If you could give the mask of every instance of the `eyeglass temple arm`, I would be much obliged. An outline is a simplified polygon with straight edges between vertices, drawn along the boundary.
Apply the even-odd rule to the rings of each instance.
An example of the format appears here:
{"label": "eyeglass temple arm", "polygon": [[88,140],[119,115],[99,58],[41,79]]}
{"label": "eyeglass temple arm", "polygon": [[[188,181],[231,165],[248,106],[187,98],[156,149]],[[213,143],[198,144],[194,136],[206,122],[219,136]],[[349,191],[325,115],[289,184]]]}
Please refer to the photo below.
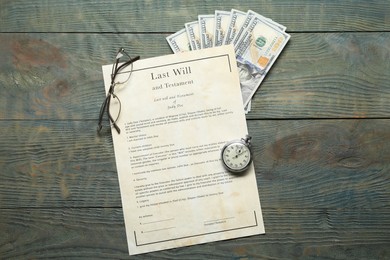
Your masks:
{"label": "eyeglass temple arm", "polygon": [[[115,66],[113,70],[110,89],[109,88],[109,93],[112,94],[113,92],[113,88],[115,84],[114,82],[115,76],[119,71],[128,65],[140,59],[140,56],[137,56],[131,59],[117,67],[119,59],[123,56],[124,49],[122,48],[121,47],[116,57],[116,61]],[[101,108],[101,112],[99,118],[98,130],[99,132],[102,128],[102,123],[103,115],[102,110],[105,110],[106,107],[110,105],[110,99],[106,99]],[[107,114],[114,127],[118,133],[119,135],[120,133],[120,129],[115,122],[114,118],[111,115],[108,109],[107,110]]]}
{"label": "eyeglass temple arm", "polygon": [[132,58],[119,66],[116,70],[116,72],[118,72],[123,68],[136,61],[140,59],[140,56],[135,56],[137,57]]}
{"label": "eyeglass temple arm", "polygon": [[108,96],[105,101],[102,105],[100,112],[99,118],[98,129],[97,127],[98,132],[100,132],[102,128],[103,114],[105,113],[103,112],[105,109],[108,116],[108,117],[114,127],[118,133],[119,135],[120,133],[120,129],[115,122],[114,118],[113,118],[108,109],[106,111],[106,107],[110,105],[110,99]]}
{"label": "eyeglass temple arm", "polygon": [[[119,135],[121,131],[120,130],[120,129],[117,125],[114,119],[110,113],[109,109],[107,109],[107,115],[109,118],[109,119],[114,127],[118,133]],[[110,105],[111,98],[108,98],[107,103],[107,107],[111,106]]]}
{"label": "eyeglass temple arm", "polygon": [[102,124],[104,112],[106,110],[107,102],[108,101],[107,98],[106,98],[100,109],[99,118],[98,127],[97,131],[98,129],[98,132],[100,132],[102,128]]}

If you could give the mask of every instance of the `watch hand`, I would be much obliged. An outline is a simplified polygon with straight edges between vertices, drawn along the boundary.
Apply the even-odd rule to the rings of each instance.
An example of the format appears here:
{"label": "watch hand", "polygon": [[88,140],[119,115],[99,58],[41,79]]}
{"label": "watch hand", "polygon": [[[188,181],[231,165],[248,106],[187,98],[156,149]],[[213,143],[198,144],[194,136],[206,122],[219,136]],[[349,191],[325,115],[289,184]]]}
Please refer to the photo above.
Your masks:
{"label": "watch hand", "polygon": [[236,158],[240,155],[244,153],[244,150],[242,148],[238,148],[240,149],[236,150]]}

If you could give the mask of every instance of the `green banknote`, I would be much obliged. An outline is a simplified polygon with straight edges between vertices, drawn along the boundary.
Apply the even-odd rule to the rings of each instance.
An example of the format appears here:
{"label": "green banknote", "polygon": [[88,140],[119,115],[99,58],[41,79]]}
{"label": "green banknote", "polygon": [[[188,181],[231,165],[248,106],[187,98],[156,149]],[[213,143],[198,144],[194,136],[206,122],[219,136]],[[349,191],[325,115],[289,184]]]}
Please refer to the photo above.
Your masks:
{"label": "green banknote", "polygon": [[201,40],[201,47],[202,49],[206,48],[210,48],[213,47],[213,39],[215,19],[215,15],[211,15],[200,15],[198,16],[199,28],[199,33]]}
{"label": "green banknote", "polygon": [[250,111],[251,99],[275,61],[283,49],[290,38],[290,34],[285,33],[286,27],[278,23],[251,10],[244,12],[232,8],[231,11],[224,11],[216,10],[212,15],[199,15],[197,21],[185,23],[185,28],[165,38],[174,53],[204,49],[228,44],[232,44],[236,53],[237,62],[239,73],[242,97],[246,112]]}
{"label": "green banknote", "polygon": [[290,38],[290,35],[265,21],[261,16],[254,16],[251,20],[246,30],[242,34],[235,47],[238,68],[239,68],[244,105],[248,104],[248,103],[271,67],[287,43]]}
{"label": "green banknote", "polygon": [[246,13],[235,9],[232,9],[231,13],[230,20],[226,35],[225,36],[223,45],[226,45],[231,44],[237,33],[243,24],[245,20],[246,16]]}
{"label": "green banknote", "polygon": [[200,37],[199,32],[199,22],[197,21],[192,21],[194,22],[185,23],[185,27],[187,34],[187,36],[191,46],[191,50],[197,50],[201,49]]}
{"label": "green banknote", "polygon": [[176,53],[180,52],[189,51],[191,50],[191,46],[188,39],[186,29],[184,28],[179,31],[167,37],[166,38],[167,41],[173,52]]}
{"label": "green banknote", "polygon": [[229,25],[231,11],[224,11],[216,10],[215,13],[214,38],[213,43],[214,46],[221,46],[223,45],[223,41],[225,37],[227,29]]}

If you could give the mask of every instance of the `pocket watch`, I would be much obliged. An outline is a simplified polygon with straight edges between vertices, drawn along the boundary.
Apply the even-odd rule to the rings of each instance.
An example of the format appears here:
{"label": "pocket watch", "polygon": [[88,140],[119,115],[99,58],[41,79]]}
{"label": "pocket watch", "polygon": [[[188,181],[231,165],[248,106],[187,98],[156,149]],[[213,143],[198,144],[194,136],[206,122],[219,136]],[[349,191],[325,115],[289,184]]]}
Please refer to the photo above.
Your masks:
{"label": "pocket watch", "polygon": [[245,171],[249,166],[252,161],[251,142],[250,144],[251,137],[247,135],[246,137],[239,140],[234,140],[230,142],[226,143],[222,149],[221,156],[222,162],[225,168],[229,171],[235,173],[240,173]]}

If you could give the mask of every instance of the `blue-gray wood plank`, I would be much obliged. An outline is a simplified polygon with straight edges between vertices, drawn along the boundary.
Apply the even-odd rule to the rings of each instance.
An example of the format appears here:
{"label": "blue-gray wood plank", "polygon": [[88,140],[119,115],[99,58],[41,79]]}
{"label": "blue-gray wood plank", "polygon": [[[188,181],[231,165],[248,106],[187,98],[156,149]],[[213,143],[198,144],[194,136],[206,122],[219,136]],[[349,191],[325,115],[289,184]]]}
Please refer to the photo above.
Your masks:
{"label": "blue-gray wood plank", "polygon": [[184,27],[183,23],[197,19],[198,14],[212,14],[216,10],[229,10],[233,8],[245,11],[250,9],[287,26],[289,31],[309,32],[330,31],[389,31],[390,25],[389,19],[390,7],[389,1],[377,0],[368,1],[360,0],[347,1],[327,0],[300,0],[296,1],[286,0],[273,1],[261,0],[247,0],[243,1],[231,0],[215,0],[195,1],[187,0],[183,1],[175,0],[160,1],[156,0],[146,1],[131,1],[125,0],[111,1],[79,0],[55,1],[40,0],[34,1],[13,0],[0,2],[0,14],[1,32],[95,32],[99,33],[106,32],[137,32],[155,33],[176,31]]}
{"label": "blue-gray wood plank", "polygon": [[102,137],[96,135],[97,114],[104,95],[100,65],[110,63],[118,46],[126,46],[130,52],[145,58],[172,53],[165,41],[166,36],[182,28],[184,23],[196,19],[198,14],[213,13],[215,9],[226,10],[233,8],[244,10],[252,9],[287,26],[293,37],[254,97],[251,113],[247,116],[249,132],[253,137],[256,173],[267,234],[140,255],[137,259],[368,259],[390,259],[390,84],[390,1],[332,1],[328,0],[234,1],[75,1],[29,1],[0,1],[0,213],[0,259],[53,258],[128,258],[118,182],[110,133]]}

